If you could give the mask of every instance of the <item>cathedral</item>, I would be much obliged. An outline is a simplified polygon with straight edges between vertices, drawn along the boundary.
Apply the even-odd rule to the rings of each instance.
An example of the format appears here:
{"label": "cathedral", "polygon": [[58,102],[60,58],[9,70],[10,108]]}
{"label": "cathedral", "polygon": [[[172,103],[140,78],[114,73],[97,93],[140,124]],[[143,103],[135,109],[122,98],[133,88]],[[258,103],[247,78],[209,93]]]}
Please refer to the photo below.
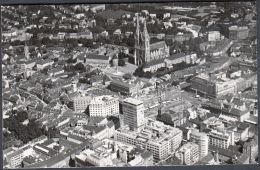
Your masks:
{"label": "cathedral", "polygon": [[134,54],[135,64],[139,66],[140,65],[150,64],[155,63],[156,65],[156,61],[160,62],[162,60],[168,57],[169,57],[169,48],[166,44],[165,41],[161,41],[154,43],[151,44],[150,41],[150,37],[147,29],[146,20],[144,20],[143,25],[143,30],[140,29],[140,23],[138,15],[137,14],[136,23],[135,43],[135,49]]}

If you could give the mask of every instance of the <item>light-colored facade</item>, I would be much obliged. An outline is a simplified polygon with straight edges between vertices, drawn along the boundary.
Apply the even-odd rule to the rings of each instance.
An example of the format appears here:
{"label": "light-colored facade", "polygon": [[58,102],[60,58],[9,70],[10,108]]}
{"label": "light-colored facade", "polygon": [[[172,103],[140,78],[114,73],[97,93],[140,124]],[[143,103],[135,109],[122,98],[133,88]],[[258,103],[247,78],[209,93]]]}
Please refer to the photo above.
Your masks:
{"label": "light-colored facade", "polygon": [[115,140],[130,144],[132,145],[144,147],[145,148],[153,153],[154,162],[157,162],[161,160],[167,159],[180,145],[182,140],[183,134],[181,130],[164,124],[161,122],[152,120],[148,120],[148,121],[147,125],[138,131],[129,131],[129,129],[125,128],[118,129],[115,133],[114,138],[115,136]]}
{"label": "light-colored facade", "polygon": [[176,151],[175,156],[181,160],[182,164],[188,165],[192,165],[199,161],[199,145],[195,143],[190,142],[188,143],[187,143],[182,146]]}
{"label": "light-colored facade", "polygon": [[201,159],[206,156],[208,155],[208,154],[209,138],[206,133],[201,132],[194,130],[192,130],[190,134],[190,138],[192,142],[197,143],[199,147],[199,159]]}
{"label": "light-colored facade", "polygon": [[85,111],[88,106],[90,103],[92,99],[91,97],[87,96],[79,96],[73,99],[74,112],[75,111]]}
{"label": "light-colored facade", "polygon": [[9,155],[6,156],[6,159],[8,163],[11,168],[16,168],[22,165],[21,164],[21,163],[24,157],[23,150],[18,150],[16,151],[15,151]]}
{"label": "light-colored facade", "polygon": [[246,26],[242,27],[236,26],[230,26],[229,29],[229,39],[235,40],[240,39],[246,39],[248,37],[249,33],[249,28]]}
{"label": "light-colored facade", "polygon": [[42,60],[40,61],[36,64],[37,68],[37,70],[42,70],[47,67],[52,65],[54,62],[53,60]]}
{"label": "light-colored facade", "polygon": [[151,43],[150,40],[150,36],[147,29],[146,20],[144,20],[143,25],[143,31],[141,31],[140,26],[139,16],[137,14],[136,19],[136,24],[135,43],[135,48],[134,55],[135,63],[136,65],[140,65],[146,63],[152,62],[160,59],[167,58],[169,55],[169,48],[165,42],[166,41],[155,42],[157,43]]}
{"label": "light-colored facade", "polygon": [[119,103],[118,99],[108,95],[106,96],[99,96],[92,99],[90,103],[89,108],[90,116],[93,117],[105,117],[113,115],[115,115],[119,114]]}
{"label": "light-colored facade", "polygon": [[208,34],[208,41],[217,41],[221,39],[221,35],[219,31],[209,31]]}
{"label": "light-colored facade", "polygon": [[124,124],[129,126],[130,129],[133,130],[137,129],[144,125],[145,124],[144,111],[145,109],[142,101],[132,98],[128,98],[124,100],[122,104],[124,119]]}
{"label": "light-colored facade", "polygon": [[210,97],[217,98],[225,95],[230,93],[232,94],[237,93],[237,86],[239,79],[230,79],[225,76],[218,76],[208,75],[204,73],[201,74],[191,79],[192,86],[191,84],[192,89],[196,90],[201,93],[205,94]]}
{"label": "light-colored facade", "polygon": [[234,138],[234,132],[229,133],[225,132],[222,132],[217,130],[213,130],[208,134],[209,136],[209,145],[215,146],[221,148],[226,149],[231,145],[233,144]]}
{"label": "light-colored facade", "polygon": [[195,53],[189,54],[179,53],[177,54],[176,54],[170,57],[165,59],[165,67],[170,68],[174,67],[173,66],[173,64],[178,64],[183,62],[187,64],[194,64],[197,59],[197,54]]}

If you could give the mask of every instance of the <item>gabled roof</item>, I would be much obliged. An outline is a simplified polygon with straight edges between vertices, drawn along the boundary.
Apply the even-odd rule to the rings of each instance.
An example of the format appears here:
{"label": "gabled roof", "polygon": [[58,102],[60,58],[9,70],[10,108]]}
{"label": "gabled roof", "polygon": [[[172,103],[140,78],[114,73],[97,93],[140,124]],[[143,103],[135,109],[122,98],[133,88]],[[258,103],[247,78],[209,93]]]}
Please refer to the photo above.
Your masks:
{"label": "gabled roof", "polygon": [[109,56],[94,54],[88,53],[90,54],[86,54],[86,59],[91,59],[104,60],[108,60],[109,58]]}
{"label": "gabled roof", "polygon": [[156,50],[160,48],[164,48],[166,45],[165,41],[161,41],[154,43],[150,44],[150,48],[151,52],[152,50]]}
{"label": "gabled roof", "polygon": [[161,59],[150,61],[152,62],[145,63],[144,67],[142,68],[148,68],[155,65],[164,63],[164,60],[166,59],[162,58]]}

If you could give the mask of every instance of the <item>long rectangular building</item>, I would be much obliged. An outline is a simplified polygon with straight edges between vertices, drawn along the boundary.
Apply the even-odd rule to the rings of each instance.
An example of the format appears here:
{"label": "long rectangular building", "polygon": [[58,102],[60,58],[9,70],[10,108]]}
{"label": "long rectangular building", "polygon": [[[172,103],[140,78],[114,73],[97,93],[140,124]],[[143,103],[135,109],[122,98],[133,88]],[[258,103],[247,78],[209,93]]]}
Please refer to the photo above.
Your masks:
{"label": "long rectangular building", "polygon": [[150,120],[149,119],[147,124],[144,128],[139,131],[129,131],[129,129],[122,127],[122,128],[115,131],[115,140],[127,143],[133,145],[143,147],[152,152],[153,154],[154,162],[157,162],[161,160],[167,159],[171,153],[172,154],[180,145],[182,140],[183,134],[181,130],[180,129],[169,126],[166,125],[158,121]]}

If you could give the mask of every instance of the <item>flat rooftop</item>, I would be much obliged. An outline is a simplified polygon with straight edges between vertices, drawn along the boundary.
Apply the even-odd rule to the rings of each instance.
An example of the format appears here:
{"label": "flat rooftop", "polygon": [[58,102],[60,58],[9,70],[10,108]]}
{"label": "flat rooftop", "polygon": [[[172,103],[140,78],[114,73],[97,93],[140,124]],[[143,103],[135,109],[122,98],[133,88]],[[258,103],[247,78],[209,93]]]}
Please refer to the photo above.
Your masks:
{"label": "flat rooftop", "polygon": [[143,102],[139,100],[132,98],[126,98],[124,101],[124,102],[129,103],[135,105],[139,105],[143,104]]}

